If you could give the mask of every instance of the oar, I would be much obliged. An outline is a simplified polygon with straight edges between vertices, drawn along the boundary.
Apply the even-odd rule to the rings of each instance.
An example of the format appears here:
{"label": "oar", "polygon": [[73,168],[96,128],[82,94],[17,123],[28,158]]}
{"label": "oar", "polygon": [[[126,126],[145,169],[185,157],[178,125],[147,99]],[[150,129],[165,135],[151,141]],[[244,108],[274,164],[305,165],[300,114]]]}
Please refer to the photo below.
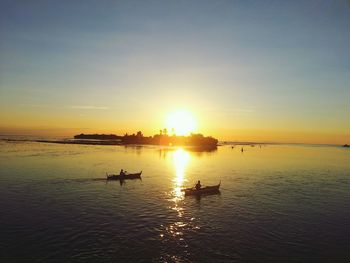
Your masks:
{"label": "oar", "polygon": [[194,187],[187,187],[189,188],[185,187],[187,188],[182,188],[181,190],[182,192],[189,189],[190,190],[196,188]]}

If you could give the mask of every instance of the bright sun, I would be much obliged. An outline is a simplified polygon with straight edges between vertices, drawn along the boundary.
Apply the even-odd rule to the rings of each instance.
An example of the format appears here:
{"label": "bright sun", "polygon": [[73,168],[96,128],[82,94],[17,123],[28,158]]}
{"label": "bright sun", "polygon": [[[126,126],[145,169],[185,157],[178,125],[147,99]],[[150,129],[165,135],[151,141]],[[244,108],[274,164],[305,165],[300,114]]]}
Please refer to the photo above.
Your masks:
{"label": "bright sun", "polygon": [[185,110],[178,110],[169,114],[168,115],[166,119],[166,127],[169,133],[169,134],[184,135],[186,136],[193,132],[196,128],[196,121],[194,117],[189,111]]}

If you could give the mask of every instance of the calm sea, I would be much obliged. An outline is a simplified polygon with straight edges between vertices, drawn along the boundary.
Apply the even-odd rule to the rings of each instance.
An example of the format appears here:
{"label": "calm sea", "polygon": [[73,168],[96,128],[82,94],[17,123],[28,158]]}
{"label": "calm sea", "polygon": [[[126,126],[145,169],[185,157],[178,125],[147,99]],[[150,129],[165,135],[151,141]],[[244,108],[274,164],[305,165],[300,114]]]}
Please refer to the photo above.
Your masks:
{"label": "calm sea", "polygon": [[[12,142],[0,141],[0,262],[350,262],[350,149],[333,146],[269,145],[258,147],[244,146],[243,154],[240,147],[223,146],[212,152],[197,152],[179,148],[69,145],[28,142]],[[196,180],[201,180],[203,186],[221,183],[221,194],[200,197],[183,197],[180,188],[186,186],[193,186]],[[143,171],[141,180],[126,181],[121,185],[119,181],[106,182],[104,174],[118,171],[122,168],[132,172]]]}

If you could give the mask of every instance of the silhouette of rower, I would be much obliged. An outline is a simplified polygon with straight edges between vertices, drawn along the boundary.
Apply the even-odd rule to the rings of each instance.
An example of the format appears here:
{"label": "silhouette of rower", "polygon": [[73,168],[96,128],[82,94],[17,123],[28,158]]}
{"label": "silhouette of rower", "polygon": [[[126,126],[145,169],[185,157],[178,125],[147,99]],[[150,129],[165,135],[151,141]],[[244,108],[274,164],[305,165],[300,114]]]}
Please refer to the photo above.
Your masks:
{"label": "silhouette of rower", "polygon": [[197,183],[195,186],[196,190],[200,190],[201,188],[201,184],[199,179]]}

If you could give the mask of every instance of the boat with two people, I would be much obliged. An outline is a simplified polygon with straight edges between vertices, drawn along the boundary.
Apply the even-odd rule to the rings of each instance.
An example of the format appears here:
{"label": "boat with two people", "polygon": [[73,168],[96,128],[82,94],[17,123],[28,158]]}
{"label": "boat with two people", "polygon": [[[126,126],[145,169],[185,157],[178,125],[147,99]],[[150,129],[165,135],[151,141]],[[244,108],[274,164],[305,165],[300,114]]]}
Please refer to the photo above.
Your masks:
{"label": "boat with two people", "polygon": [[106,172],[107,180],[117,180],[134,179],[141,179],[141,177],[142,171],[141,171],[138,173],[128,173],[128,172],[121,169],[120,173],[118,174],[107,174]]}
{"label": "boat with two people", "polygon": [[202,187],[199,180],[196,185],[194,187],[181,189],[181,191],[185,193],[185,196],[194,195],[211,194],[215,194],[220,193],[219,189],[221,184],[221,180],[220,183],[218,185]]}

